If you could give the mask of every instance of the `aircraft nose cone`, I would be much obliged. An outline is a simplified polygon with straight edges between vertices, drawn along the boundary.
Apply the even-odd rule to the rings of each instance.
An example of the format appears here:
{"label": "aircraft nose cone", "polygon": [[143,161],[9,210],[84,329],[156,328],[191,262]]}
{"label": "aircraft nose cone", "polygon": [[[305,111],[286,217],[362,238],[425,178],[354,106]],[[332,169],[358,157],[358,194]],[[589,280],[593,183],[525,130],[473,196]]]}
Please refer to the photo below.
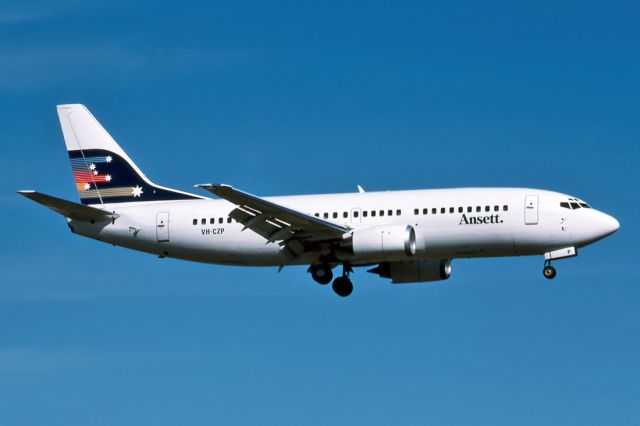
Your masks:
{"label": "aircraft nose cone", "polygon": [[618,220],[611,216],[606,214],[602,213],[602,217],[600,219],[601,225],[600,225],[603,235],[603,237],[612,234],[618,230],[620,226]]}

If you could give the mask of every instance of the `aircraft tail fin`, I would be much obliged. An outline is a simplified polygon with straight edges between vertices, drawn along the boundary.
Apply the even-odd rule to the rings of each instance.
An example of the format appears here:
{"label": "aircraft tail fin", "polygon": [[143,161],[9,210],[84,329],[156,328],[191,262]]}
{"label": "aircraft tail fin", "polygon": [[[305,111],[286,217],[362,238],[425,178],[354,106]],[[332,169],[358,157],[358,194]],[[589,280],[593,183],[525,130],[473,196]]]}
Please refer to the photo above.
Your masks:
{"label": "aircraft tail fin", "polygon": [[202,199],[203,197],[172,189],[159,186],[150,181],[88,110],[84,105],[77,104],[57,105],[57,110],[81,203],[89,205],[131,202],[182,200],[189,199]]}

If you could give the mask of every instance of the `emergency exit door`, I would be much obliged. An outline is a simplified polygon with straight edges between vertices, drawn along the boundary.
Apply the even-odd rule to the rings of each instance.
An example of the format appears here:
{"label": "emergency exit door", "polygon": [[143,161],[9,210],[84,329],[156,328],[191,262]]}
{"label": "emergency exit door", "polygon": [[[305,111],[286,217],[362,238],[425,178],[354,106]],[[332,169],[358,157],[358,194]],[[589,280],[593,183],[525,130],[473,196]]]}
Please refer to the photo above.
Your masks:
{"label": "emergency exit door", "polygon": [[156,225],[157,239],[158,242],[169,242],[169,212],[159,212],[157,215],[157,221]]}
{"label": "emergency exit door", "polygon": [[527,195],[525,198],[525,225],[534,225],[538,224],[538,209],[539,197],[536,195]]}

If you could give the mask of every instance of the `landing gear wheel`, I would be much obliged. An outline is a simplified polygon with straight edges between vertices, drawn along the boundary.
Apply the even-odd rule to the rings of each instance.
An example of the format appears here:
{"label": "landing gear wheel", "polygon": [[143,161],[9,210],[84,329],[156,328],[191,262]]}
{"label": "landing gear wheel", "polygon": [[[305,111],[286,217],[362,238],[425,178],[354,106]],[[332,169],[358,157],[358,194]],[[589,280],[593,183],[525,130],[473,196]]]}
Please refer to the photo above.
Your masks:
{"label": "landing gear wheel", "polygon": [[342,276],[337,278],[333,282],[332,287],[335,293],[342,297],[347,297],[352,293],[353,289],[353,285],[350,279],[346,276]]}
{"label": "landing gear wheel", "polygon": [[312,265],[310,269],[311,274],[313,279],[319,284],[324,285],[328,284],[333,278],[333,273],[329,265]]}
{"label": "landing gear wheel", "polygon": [[543,273],[544,277],[548,279],[552,279],[555,278],[557,273],[555,268],[553,266],[549,265],[548,265],[543,268]]}

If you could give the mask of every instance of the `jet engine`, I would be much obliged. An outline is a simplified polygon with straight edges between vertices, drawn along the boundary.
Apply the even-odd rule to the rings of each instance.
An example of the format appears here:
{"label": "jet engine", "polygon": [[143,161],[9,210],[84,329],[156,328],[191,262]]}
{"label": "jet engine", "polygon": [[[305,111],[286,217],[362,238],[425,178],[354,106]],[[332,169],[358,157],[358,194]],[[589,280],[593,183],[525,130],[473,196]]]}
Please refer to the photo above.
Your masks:
{"label": "jet engine", "polygon": [[365,228],[360,228],[353,231],[351,242],[353,254],[362,258],[383,259],[404,258],[414,255],[416,251],[416,235],[413,227],[409,225],[382,225]]}
{"label": "jet engine", "polygon": [[375,273],[384,278],[390,278],[394,284],[424,282],[443,280],[449,279],[451,272],[451,259],[429,259],[425,260],[417,260],[394,262],[385,262],[381,263],[375,268],[367,272]]}

